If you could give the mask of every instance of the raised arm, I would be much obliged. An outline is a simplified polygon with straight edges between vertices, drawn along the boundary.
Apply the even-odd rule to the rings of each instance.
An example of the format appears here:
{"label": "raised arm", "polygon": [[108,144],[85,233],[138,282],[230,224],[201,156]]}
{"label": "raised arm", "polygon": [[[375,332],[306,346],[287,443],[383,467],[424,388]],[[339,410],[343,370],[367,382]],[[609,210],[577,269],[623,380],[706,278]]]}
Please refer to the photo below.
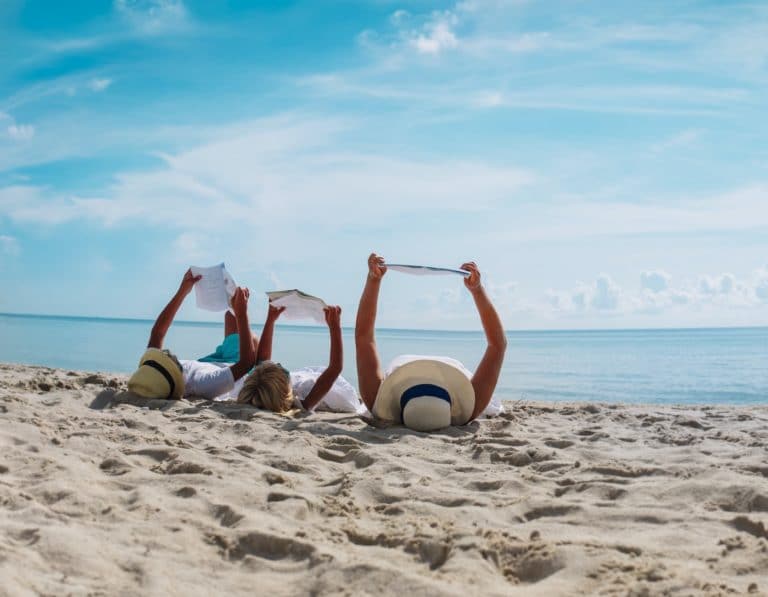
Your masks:
{"label": "raised arm", "polygon": [[384,259],[373,252],[368,259],[368,274],[357,312],[355,331],[356,356],[358,377],[358,382],[361,398],[368,409],[372,410],[383,376],[375,338],[375,324],[379,292],[382,278],[387,270]]}
{"label": "raised arm", "polygon": [[257,362],[271,360],[274,325],[280,315],[285,309],[285,307],[277,307],[269,303],[267,315],[263,328],[258,346],[258,351],[256,357]]}
{"label": "raised arm", "polygon": [[470,276],[466,277],[464,281],[466,287],[470,291],[481,319],[482,326],[486,337],[487,347],[472,379],[472,383],[475,394],[475,407],[470,421],[480,415],[485,409],[490,401],[496,386],[503,362],[507,344],[506,336],[500,319],[481,283],[480,273],[474,261],[462,265],[460,268],[470,272]]}
{"label": "raised arm", "polygon": [[232,298],[232,307],[234,312],[239,340],[239,360],[230,367],[234,380],[237,380],[249,372],[255,362],[255,352],[254,344],[255,340],[252,336],[249,323],[247,307],[249,296],[249,290],[246,288],[237,287]]}
{"label": "raised arm", "polygon": [[166,306],[161,312],[154,324],[151,332],[148,344],[148,348],[155,348],[162,349],[163,342],[169,328],[173,321],[178,310],[186,297],[193,288],[195,283],[200,280],[202,276],[194,276],[189,268],[184,275],[179,288]]}
{"label": "raised arm", "polygon": [[327,306],[325,310],[325,318],[330,334],[330,353],[329,364],[325,371],[319,376],[312,388],[303,401],[304,408],[311,411],[330,390],[343,369],[343,347],[341,325],[341,308],[337,306]]}

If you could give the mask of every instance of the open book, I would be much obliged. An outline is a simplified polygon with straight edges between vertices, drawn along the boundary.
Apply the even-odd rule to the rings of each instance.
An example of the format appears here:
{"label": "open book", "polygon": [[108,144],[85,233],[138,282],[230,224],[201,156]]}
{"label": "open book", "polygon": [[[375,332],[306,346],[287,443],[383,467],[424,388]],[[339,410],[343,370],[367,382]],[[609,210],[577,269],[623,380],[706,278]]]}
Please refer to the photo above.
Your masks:
{"label": "open book", "polygon": [[237,286],[232,277],[226,269],[224,263],[209,267],[200,267],[194,266],[190,268],[193,275],[203,276],[195,285],[196,304],[198,308],[213,311],[224,311],[230,307],[230,301]]}
{"label": "open book", "polygon": [[325,323],[325,318],[324,309],[327,305],[322,299],[305,293],[297,289],[276,291],[266,293],[272,305],[280,307],[286,307],[282,317],[289,319],[311,319],[319,323]]}

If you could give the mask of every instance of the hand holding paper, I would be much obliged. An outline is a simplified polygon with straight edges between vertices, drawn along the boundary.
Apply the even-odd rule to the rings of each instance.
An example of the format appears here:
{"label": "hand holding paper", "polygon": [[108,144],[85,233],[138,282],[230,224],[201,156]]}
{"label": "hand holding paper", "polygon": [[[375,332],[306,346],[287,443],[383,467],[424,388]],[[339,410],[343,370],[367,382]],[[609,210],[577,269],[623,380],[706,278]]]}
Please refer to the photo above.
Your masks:
{"label": "hand holding paper", "polygon": [[179,290],[185,296],[189,294],[194,286],[201,278],[201,276],[192,274],[191,268],[186,271],[180,284]]}
{"label": "hand holding paper", "polygon": [[271,306],[284,308],[284,312],[283,317],[289,319],[311,319],[318,323],[322,324],[326,323],[325,314],[326,303],[321,299],[307,294],[297,289],[290,290],[267,292]]}
{"label": "hand holding paper", "polygon": [[212,311],[223,311],[229,308],[231,299],[235,291],[236,285],[232,277],[226,269],[224,263],[208,267],[191,266],[190,271],[194,276],[200,276],[199,280],[195,285],[196,303],[199,308]]}

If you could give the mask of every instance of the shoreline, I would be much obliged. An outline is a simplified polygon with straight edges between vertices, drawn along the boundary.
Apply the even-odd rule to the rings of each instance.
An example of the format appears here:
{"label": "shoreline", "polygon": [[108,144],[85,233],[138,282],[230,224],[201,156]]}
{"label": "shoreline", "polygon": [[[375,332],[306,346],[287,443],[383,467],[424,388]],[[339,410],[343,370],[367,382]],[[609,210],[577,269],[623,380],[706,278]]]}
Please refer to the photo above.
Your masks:
{"label": "shoreline", "polygon": [[768,592],[764,572],[768,567],[768,406],[619,404],[591,402],[507,402],[504,416],[425,435],[396,426],[372,426],[360,417],[327,413],[284,417],[243,405],[197,401],[146,401],[123,393],[126,376],[0,363],[0,573],[9,594],[46,593],[252,593],[254,587],[279,594],[378,594],[465,595],[468,591],[492,595],[656,594],[675,592],[709,595]]}

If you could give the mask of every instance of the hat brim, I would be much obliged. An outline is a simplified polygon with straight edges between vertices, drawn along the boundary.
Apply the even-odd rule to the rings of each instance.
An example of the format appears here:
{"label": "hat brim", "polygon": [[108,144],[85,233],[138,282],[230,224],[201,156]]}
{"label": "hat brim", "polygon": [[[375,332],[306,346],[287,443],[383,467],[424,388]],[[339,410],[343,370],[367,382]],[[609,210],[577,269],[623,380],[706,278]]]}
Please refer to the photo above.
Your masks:
{"label": "hat brim", "polygon": [[468,376],[457,368],[441,361],[430,359],[416,359],[398,367],[382,381],[373,406],[373,414],[382,419],[393,421],[401,421],[400,398],[405,391],[414,386],[422,384],[433,384],[445,389],[451,397],[451,425],[465,425],[472,416],[475,405],[474,389]]}

